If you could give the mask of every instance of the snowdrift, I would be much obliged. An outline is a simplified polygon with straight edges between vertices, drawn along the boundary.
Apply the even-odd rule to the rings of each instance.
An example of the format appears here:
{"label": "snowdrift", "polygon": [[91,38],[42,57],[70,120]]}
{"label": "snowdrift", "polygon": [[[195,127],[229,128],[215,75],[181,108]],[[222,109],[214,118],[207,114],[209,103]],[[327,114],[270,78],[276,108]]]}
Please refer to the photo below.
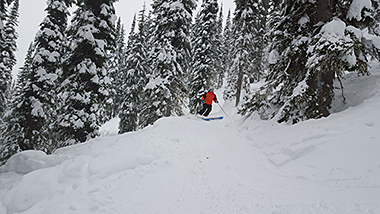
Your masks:
{"label": "snowdrift", "polygon": [[[218,121],[204,121],[190,116],[165,118],[141,131],[116,136],[117,120],[112,121],[103,130],[104,136],[79,145],[63,148],[50,155],[35,151],[26,151],[13,156],[0,170],[0,214],[7,214],[61,214],[78,213],[83,214],[98,213],[113,214],[135,213],[142,214],[201,214],[261,213],[276,214],[359,214],[364,213],[373,214],[380,213],[380,67],[374,64],[371,77],[358,77],[348,75],[345,81],[347,104],[343,105],[339,96],[335,99],[334,114],[327,118],[303,122],[293,126],[253,118],[245,119],[235,114],[233,109],[227,110],[230,116]],[[213,115],[221,115],[216,105]]]}

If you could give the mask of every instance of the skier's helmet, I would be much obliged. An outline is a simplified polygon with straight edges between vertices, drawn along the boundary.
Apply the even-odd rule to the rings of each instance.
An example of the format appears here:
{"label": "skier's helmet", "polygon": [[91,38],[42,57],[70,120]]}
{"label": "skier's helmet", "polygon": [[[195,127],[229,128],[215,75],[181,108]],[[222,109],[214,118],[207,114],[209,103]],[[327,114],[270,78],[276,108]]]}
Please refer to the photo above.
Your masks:
{"label": "skier's helmet", "polygon": [[215,89],[211,88],[207,91],[212,92],[214,92],[214,90]]}

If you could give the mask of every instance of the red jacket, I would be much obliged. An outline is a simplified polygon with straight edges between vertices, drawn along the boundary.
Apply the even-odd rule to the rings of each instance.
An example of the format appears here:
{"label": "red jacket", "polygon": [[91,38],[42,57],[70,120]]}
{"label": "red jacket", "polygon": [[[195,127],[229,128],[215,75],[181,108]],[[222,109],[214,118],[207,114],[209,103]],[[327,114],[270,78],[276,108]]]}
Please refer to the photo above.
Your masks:
{"label": "red jacket", "polygon": [[208,92],[204,94],[201,99],[205,101],[203,102],[208,105],[212,105],[212,101],[215,101],[216,103],[217,99],[216,95],[212,92]]}

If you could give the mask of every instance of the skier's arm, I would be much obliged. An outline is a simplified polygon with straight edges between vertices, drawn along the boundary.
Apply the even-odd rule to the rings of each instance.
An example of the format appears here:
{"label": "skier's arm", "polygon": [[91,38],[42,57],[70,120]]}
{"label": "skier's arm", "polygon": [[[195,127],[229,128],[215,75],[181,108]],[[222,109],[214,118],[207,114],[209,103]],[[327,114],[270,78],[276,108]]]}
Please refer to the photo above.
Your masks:
{"label": "skier's arm", "polygon": [[201,100],[202,104],[205,102],[206,94],[206,93],[201,96]]}
{"label": "skier's arm", "polygon": [[204,93],[201,98],[201,100],[204,100],[206,98],[206,94],[208,93]]}
{"label": "skier's arm", "polygon": [[218,100],[216,94],[214,92],[214,97],[215,95],[214,99],[213,99],[215,103],[218,103]]}

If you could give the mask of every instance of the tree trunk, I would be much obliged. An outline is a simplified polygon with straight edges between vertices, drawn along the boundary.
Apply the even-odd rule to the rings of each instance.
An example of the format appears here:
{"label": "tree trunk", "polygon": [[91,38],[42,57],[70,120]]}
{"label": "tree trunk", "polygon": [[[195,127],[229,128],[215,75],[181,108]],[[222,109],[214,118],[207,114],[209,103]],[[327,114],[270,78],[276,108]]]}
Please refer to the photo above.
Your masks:
{"label": "tree trunk", "polygon": [[241,66],[238,67],[240,67],[239,69],[238,78],[236,84],[236,101],[235,106],[239,106],[238,105],[240,101],[242,86],[243,76],[243,72]]}
{"label": "tree trunk", "polygon": [[336,0],[318,0],[318,6],[315,23],[322,22],[326,22],[331,21],[332,18],[335,11]]}

